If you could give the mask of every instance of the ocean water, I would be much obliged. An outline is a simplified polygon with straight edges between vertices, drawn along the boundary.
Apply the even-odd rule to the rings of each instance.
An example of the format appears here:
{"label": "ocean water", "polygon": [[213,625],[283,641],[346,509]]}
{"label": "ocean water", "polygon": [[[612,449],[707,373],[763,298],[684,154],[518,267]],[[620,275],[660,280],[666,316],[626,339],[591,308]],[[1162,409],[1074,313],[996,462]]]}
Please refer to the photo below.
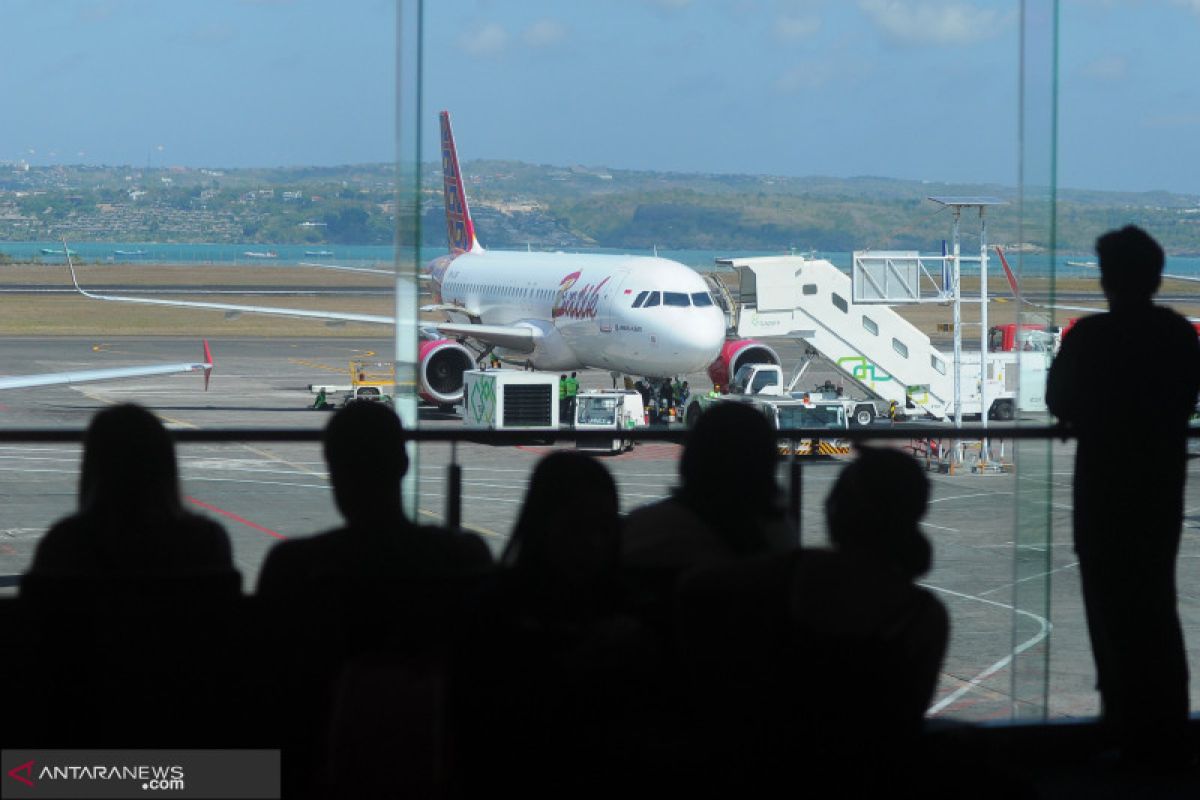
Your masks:
{"label": "ocean water", "polygon": [[[395,261],[395,248],[390,245],[278,245],[256,244],[170,244],[114,242],[81,242],[69,244],[75,259],[91,263],[140,263],[294,265],[309,262],[357,266],[388,266]],[[783,251],[659,250],[657,254],[703,271],[715,269],[716,258],[786,255]],[[0,253],[19,261],[36,261],[50,264],[63,262],[61,242],[0,242]],[[1051,261],[1045,254],[1011,253],[1005,254],[1014,271],[1026,276],[1044,276],[1050,273]],[[1096,276],[1095,270],[1066,263],[1095,260],[1089,257],[1057,256],[1054,261],[1058,277]],[[1168,257],[1165,272],[1200,277],[1200,257]],[[850,269],[852,253],[809,251],[802,255],[824,258],[846,271]],[[567,252],[642,255],[653,255],[651,250],[596,248]],[[442,247],[425,247],[419,252],[422,263],[446,252]],[[1000,263],[992,251],[988,268],[1000,276]],[[275,252],[274,258],[253,257],[246,253]],[[43,254],[43,248],[59,251],[54,255]],[[328,251],[332,255],[310,255],[319,251]],[[976,269],[965,264],[964,270]]]}

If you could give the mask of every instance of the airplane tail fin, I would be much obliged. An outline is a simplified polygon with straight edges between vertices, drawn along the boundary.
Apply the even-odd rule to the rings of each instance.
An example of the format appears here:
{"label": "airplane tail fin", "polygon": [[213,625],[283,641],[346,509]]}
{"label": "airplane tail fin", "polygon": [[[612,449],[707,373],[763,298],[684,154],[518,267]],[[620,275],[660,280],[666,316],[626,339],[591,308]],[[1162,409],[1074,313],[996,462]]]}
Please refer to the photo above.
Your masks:
{"label": "airplane tail fin", "polygon": [[206,338],[203,342],[203,363],[207,365],[204,370],[204,390],[208,390],[211,373],[214,365],[210,347]]}
{"label": "airplane tail fin", "polygon": [[441,151],[448,244],[452,254],[456,255],[466,252],[481,252],[483,249],[476,239],[474,225],[469,210],[448,112],[443,110],[440,114],[441,144]]}

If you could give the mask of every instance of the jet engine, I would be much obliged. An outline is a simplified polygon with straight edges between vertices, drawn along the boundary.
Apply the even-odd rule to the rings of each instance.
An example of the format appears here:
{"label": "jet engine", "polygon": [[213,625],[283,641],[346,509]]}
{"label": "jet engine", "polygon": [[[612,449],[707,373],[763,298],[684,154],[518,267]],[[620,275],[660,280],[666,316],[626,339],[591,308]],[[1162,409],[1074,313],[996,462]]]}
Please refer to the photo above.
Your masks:
{"label": "jet engine", "polygon": [[708,367],[708,375],[713,384],[726,388],[739,368],[746,364],[768,364],[781,365],[781,360],[775,351],[767,345],[752,339],[726,340],[718,357]]}
{"label": "jet engine", "polygon": [[476,368],[475,357],[471,350],[456,341],[449,339],[422,342],[419,351],[420,396],[429,402],[438,405],[451,405],[461,401],[464,385],[463,372]]}

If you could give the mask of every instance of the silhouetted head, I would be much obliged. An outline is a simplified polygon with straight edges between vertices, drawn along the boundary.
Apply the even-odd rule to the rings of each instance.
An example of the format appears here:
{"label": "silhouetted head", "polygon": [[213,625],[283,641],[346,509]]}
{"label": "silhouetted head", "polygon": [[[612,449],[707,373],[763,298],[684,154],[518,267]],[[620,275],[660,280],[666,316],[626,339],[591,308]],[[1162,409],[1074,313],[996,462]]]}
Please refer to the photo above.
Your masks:
{"label": "silhouetted head", "polygon": [[681,486],[677,497],[712,529],[731,552],[739,556],[764,552],[768,547],[765,523],[779,516],[778,488],[775,478],[778,456],[775,432],[764,415],[751,405],[735,402],[716,403],[702,414],[688,437],[680,463]]}
{"label": "silhouetted head", "polygon": [[861,447],[857,459],[843,469],[825,501],[826,520],[831,543],[838,550],[890,566],[911,580],[929,571],[932,558],[931,546],[918,525],[926,511],[930,489],[928,479],[915,459],[898,450]]}
{"label": "silhouetted head", "polygon": [[1165,257],[1161,246],[1141,228],[1131,225],[1118,230],[1110,231],[1097,239],[1096,248],[1101,276],[1101,285],[1111,304],[1147,303],[1159,288]]}
{"label": "silhouetted head", "polygon": [[729,502],[754,505],[774,503],[778,490],[775,477],[778,454],[775,432],[764,415],[751,405],[737,402],[721,402],[714,405],[702,414],[687,439],[679,467],[683,490],[690,494],[697,493],[717,495]]}
{"label": "silhouetted head", "polygon": [[617,488],[608,470],[593,457],[570,451],[559,451],[543,457],[533,472],[519,517],[501,560],[534,585],[576,585],[582,588],[612,579],[617,568],[620,548]]}
{"label": "silhouetted head", "polygon": [[400,483],[408,469],[409,461],[405,448],[403,425],[393,410],[381,403],[360,401],[350,403],[335,413],[326,427],[323,440],[324,456],[328,465],[336,503],[343,516],[349,523],[392,517],[400,512]]}
{"label": "silhouetted head", "polygon": [[118,511],[124,514],[177,514],[181,508],[176,461],[172,440],[158,418],[139,405],[127,404],[104,409],[94,416],[85,435],[79,494],[80,510],[84,512]]}

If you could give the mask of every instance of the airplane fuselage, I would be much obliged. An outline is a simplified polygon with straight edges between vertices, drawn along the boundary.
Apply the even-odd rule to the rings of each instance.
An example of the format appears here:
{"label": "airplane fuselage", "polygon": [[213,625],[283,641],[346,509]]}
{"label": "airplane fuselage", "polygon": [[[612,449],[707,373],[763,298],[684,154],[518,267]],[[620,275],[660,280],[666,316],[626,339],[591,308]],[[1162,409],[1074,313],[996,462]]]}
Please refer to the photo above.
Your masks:
{"label": "airplane fuselage", "polygon": [[705,282],[694,270],[672,260],[640,256],[482,251],[443,256],[429,265],[435,303],[457,307],[481,324],[526,326],[534,331],[534,351],[527,353],[497,348],[498,355],[521,362],[529,360],[535,368],[556,371],[591,367],[657,379],[704,370],[719,354],[726,333],[723,313],[714,305]]}

